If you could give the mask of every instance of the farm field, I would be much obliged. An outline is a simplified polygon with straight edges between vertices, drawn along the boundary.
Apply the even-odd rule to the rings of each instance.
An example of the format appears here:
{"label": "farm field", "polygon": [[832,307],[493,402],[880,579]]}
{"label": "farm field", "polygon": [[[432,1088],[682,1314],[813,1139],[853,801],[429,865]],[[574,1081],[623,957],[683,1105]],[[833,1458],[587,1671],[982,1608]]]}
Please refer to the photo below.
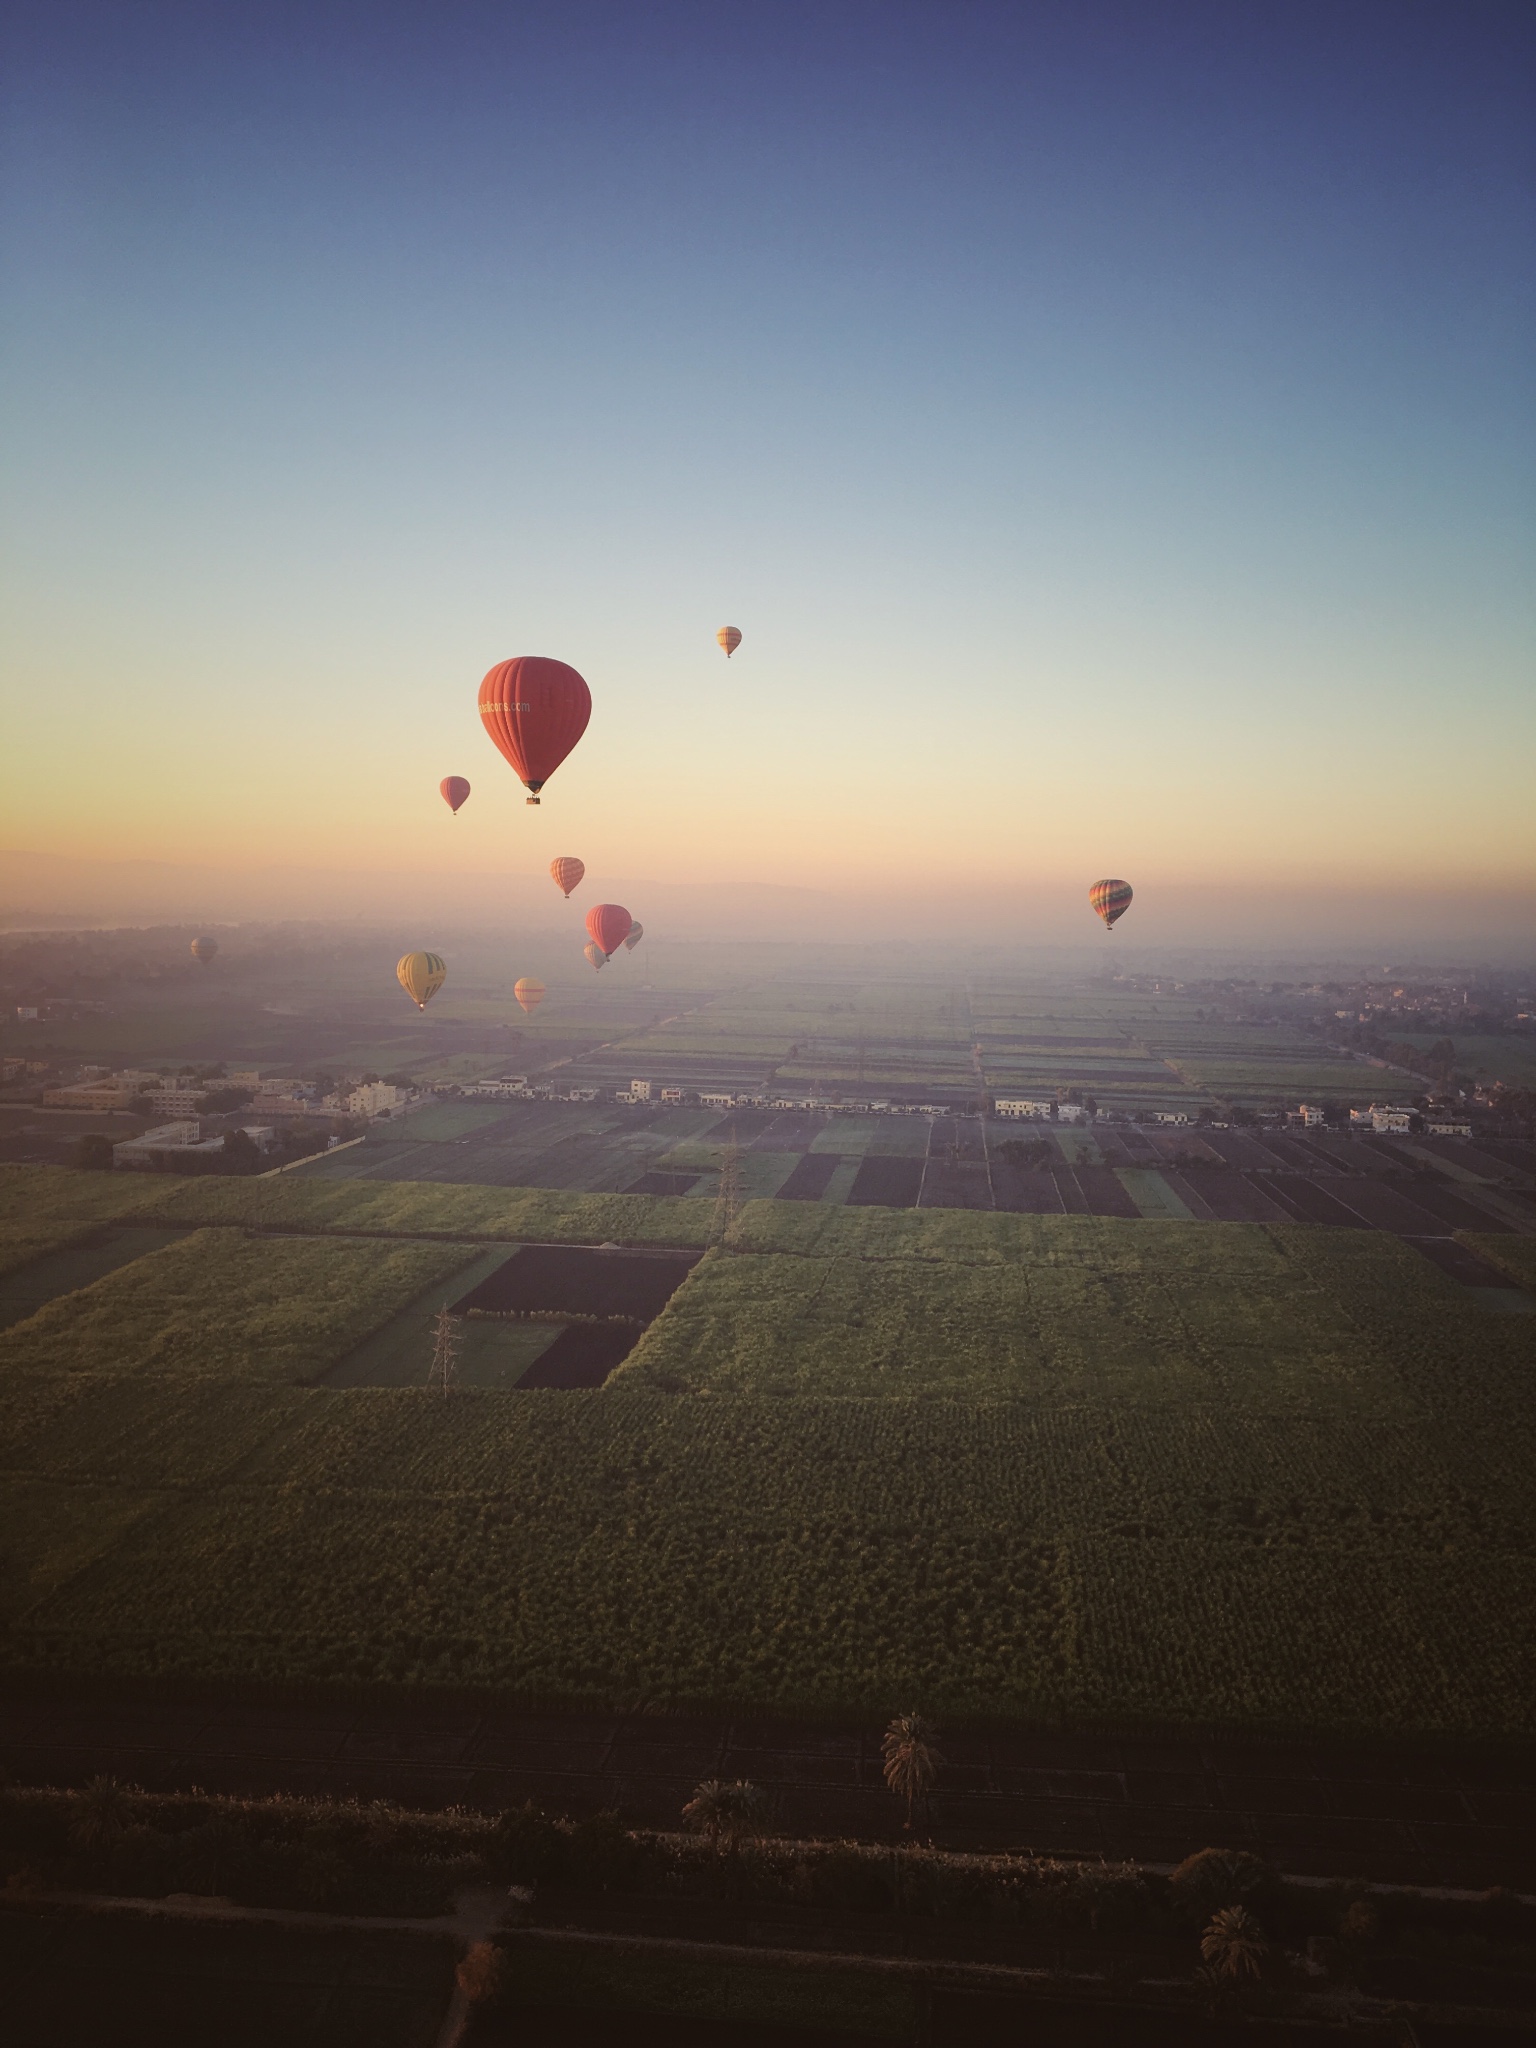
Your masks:
{"label": "farm field", "polygon": [[[0,1644],[3,1665],[130,1675],[483,1686],[525,1701],[867,1716],[915,1701],[953,1720],[1012,1718],[1303,1730],[1530,1734],[1536,1660],[1532,1566],[1534,1317],[1481,1314],[1463,1286],[1386,1232],[757,1200],[683,1281],[607,1384],[581,1390],[579,1359],[538,1386],[556,1346],[444,1399],[421,1386],[354,1383],[374,1333],[413,1319],[416,1347],[431,1305],[493,1284],[510,1249],[441,1238],[349,1239],[345,1210],[366,1203],[374,1230],[446,1225],[502,1191],[310,1180],[162,1188],[177,1203],[257,1197],[307,1210],[315,1237],[249,1236],[233,1214],[47,1305],[0,1337],[0,1536],[20,1564]],[[661,1218],[709,1206],[629,1198],[632,1242],[667,1242]],[[583,1325],[481,1324],[565,1344]],[[68,1221],[69,1191],[49,1185],[50,1212]]]}

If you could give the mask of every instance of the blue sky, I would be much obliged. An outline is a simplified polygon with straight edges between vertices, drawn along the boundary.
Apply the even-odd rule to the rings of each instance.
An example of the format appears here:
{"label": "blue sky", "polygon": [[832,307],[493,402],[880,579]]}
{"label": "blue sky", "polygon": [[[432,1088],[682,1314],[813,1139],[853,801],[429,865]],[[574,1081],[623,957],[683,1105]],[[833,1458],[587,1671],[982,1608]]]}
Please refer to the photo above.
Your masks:
{"label": "blue sky", "polygon": [[[556,850],[675,880],[707,858],[713,876],[940,888],[966,865],[1052,891],[1109,871],[1185,886],[1208,876],[1299,888],[1336,874],[1392,886],[1532,880],[1532,120],[1536,17],[1524,6],[832,5],[14,8],[10,15],[4,215],[9,383],[11,845],[98,856],[538,868]],[[473,692],[485,667],[516,651],[558,654],[589,676],[593,729],[532,814],[477,728]],[[477,784],[456,821],[434,793],[450,770]],[[728,620],[747,636],[728,670],[712,641]],[[166,802],[166,759],[194,767]]]}

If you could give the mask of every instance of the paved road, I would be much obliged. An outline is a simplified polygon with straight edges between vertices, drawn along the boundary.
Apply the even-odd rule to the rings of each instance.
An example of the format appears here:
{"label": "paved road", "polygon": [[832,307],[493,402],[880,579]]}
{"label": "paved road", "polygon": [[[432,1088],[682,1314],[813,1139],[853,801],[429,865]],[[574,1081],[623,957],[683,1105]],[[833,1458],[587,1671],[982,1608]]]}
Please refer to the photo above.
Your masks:
{"label": "paved road", "polygon": [[[747,1777],[768,1789],[782,1831],[890,1839],[900,1816],[880,1777],[877,1728],[639,1715],[561,1715],[449,1706],[218,1704],[54,1691],[0,1695],[0,1760],[20,1781],[76,1783],[102,1771],[149,1788],[381,1797],[430,1809],[459,1804],[491,1810],[530,1799],[573,1815],[616,1806],[637,1822],[672,1826],[696,1783],[708,1777]],[[941,1741],[949,1762],[933,1805],[932,1832],[942,1845],[1172,1862],[1207,1844],[1253,1848],[1293,1873],[1482,1889],[1496,1883],[1536,1891],[1536,1757],[1494,1759],[1464,1752],[1118,1736],[948,1732]]]}

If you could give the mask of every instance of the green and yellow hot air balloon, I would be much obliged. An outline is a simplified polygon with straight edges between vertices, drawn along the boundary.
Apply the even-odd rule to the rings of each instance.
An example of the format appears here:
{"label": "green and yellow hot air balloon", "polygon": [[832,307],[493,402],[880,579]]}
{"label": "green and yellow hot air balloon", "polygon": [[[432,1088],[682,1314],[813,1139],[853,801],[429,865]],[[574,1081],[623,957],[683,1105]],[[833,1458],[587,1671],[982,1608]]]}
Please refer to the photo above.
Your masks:
{"label": "green and yellow hot air balloon", "polygon": [[422,1011],[444,984],[446,977],[446,966],[442,957],[432,952],[414,951],[403,956],[397,966],[397,978],[405,991],[417,1005]]}

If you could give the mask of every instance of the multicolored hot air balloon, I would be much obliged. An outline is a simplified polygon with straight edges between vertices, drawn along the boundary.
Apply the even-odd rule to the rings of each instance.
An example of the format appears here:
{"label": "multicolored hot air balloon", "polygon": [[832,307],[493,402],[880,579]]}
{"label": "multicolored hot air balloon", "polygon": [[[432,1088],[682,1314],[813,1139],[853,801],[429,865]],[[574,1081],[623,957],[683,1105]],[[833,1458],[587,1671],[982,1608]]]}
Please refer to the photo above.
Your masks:
{"label": "multicolored hot air balloon", "polygon": [[192,941],[190,950],[194,958],[204,965],[209,964],[217,954],[219,949],[217,940],[210,936],[200,936]]}
{"label": "multicolored hot air balloon", "polygon": [[547,992],[545,984],[533,977],[522,977],[515,983],[513,992],[516,1000],[526,1014],[531,1014],[544,1000]]}
{"label": "multicolored hot air balloon", "polygon": [[586,682],[574,668],[552,658],[525,656],[503,661],[486,673],[479,690],[479,711],[488,734],[530,792],[526,802],[537,805],[542,786],[582,737],[591,716],[591,698]]}
{"label": "multicolored hot air balloon", "polygon": [[597,943],[606,958],[611,957],[627,937],[634,923],[628,910],[616,904],[598,904],[587,913],[585,924],[591,939]]}
{"label": "multicolored hot air balloon", "polygon": [[595,970],[600,970],[606,963],[608,957],[598,943],[594,940],[588,942],[583,949],[583,954]]}
{"label": "multicolored hot air balloon", "polygon": [[1129,883],[1116,879],[1104,879],[1093,884],[1089,891],[1091,907],[1110,929],[1132,902],[1133,891]]}
{"label": "multicolored hot air balloon", "polygon": [[632,924],[629,932],[623,942],[626,950],[632,951],[643,937],[643,926],[637,921]]}
{"label": "multicolored hot air balloon", "polygon": [[567,899],[580,883],[585,873],[584,863],[577,857],[556,857],[550,866],[550,874]]}
{"label": "multicolored hot air balloon", "polygon": [[467,779],[461,776],[452,775],[443,779],[440,785],[440,793],[455,815],[471,793],[470,785]]}
{"label": "multicolored hot air balloon", "polygon": [[720,629],[716,636],[718,643],[729,659],[741,642],[743,637],[739,629],[733,626],[727,626]]}
{"label": "multicolored hot air balloon", "polygon": [[442,987],[446,978],[446,966],[441,956],[427,951],[414,951],[403,956],[397,966],[397,978],[405,991],[423,1012],[428,1003]]}

